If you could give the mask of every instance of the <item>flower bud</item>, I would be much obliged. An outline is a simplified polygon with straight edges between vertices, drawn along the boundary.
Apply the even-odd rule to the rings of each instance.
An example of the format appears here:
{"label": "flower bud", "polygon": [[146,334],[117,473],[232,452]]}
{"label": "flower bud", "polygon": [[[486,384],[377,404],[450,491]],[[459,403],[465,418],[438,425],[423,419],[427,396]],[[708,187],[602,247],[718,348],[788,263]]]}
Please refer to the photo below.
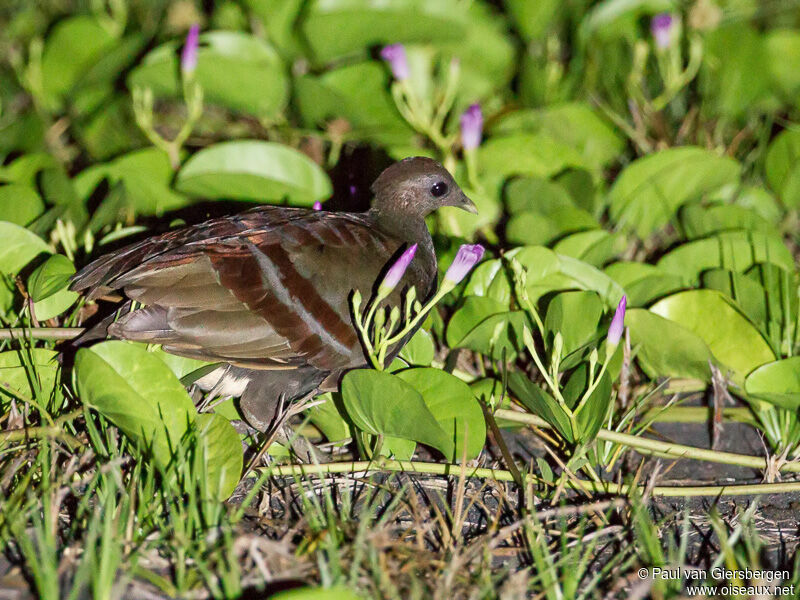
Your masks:
{"label": "flower bud", "polygon": [[469,272],[481,259],[486,250],[479,244],[472,245],[464,244],[459,249],[455,258],[447,270],[444,277],[444,284],[453,287],[462,281]]}
{"label": "flower bud", "polygon": [[625,295],[623,295],[617,307],[608,331],[607,340],[607,346],[609,355],[615,350],[621,339],[624,329],[624,321],[626,309],[627,299]]}
{"label": "flower bud", "polygon": [[402,44],[397,43],[383,47],[380,53],[382,59],[388,62],[395,79],[401,81],[408,79],[410,72],[405,49]]}
{"label": "flower bud", "polygon": [[659,49],[666,49],[672,44],[672,35],[674,23],[674,17],[669,13],[661,13],[652,17],[651,22],[651,32],[655,41],[656,45]]}
{"label": "flower bud", "polygon": [[481,143],[483,124],[483,117],[480,105],[476,103],[471,105],[462,115],[460,119],[460,125],[462,145],[465,151],[475,150]]}
{"label": "flower bud", "polygon": [[399,283],[412,260],[417,250],[417,244],[413,244],[404,251],[393,265],[389,269],[386,274],[378,289],[378,297],[387,297],[391,292]]}
{"label": "flower bud", "polygon": [[182,73],[186,76],[191,75],[196,70],[199,42],[199,25],[194,23],[191,27],[187,35],[182,51],[180,64]]}

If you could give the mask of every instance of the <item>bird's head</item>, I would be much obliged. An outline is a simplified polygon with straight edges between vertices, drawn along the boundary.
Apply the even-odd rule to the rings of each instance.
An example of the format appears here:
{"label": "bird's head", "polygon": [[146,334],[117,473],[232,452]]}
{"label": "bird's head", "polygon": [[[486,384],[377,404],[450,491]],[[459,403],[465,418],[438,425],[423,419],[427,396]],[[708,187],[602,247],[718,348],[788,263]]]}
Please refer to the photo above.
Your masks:
{"label": "bird's head", "polygon": [[411,157],[398,162],[385,169],[374,182],[371,188],[374,195],[372,209],[385,213],[404,214],[410,216],[423,217],[443,206],[455,206],[472,213],[477,213],[477,207],[463,192],[448,171],[438,162],[432,159],[423,157]]}

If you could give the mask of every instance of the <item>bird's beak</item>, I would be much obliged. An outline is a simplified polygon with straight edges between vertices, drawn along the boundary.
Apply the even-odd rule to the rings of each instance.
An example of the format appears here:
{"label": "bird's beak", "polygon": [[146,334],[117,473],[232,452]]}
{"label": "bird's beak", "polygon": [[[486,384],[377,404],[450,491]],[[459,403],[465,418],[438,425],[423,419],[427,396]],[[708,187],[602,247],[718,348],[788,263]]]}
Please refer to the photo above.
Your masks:
{"label": "bird's beak", "polygon": [[472,200],[462,193],[461,196],[461,201],[458,205],[459,207],[468,212],[474,214],[478,214],[478,210],[476,206]]}

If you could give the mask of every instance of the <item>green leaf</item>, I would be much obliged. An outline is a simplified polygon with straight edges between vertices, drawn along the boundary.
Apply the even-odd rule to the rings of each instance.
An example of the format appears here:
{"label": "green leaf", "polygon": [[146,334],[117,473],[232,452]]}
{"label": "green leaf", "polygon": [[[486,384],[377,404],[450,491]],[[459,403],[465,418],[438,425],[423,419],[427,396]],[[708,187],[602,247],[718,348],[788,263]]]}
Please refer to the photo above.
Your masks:
{"label": "green leaf", "polygon": [[743,20],[723,24],[704,35],[704,49],[703,66],[698,77],[705,111],[726,118],[745,118],[750,114],[756,114],[762,110],[767,110],[775,103],[770,94],[770,81],[771,77],[766,46],[761,33]]}
{"label": "green leaf", "polygon": [[512,135],[491,138],[481,145],[478,151],[478,161],[480,169],[485,172],[506,177],[521,175],[548,178],[570,167],[585,167],[585,160],[574,148],[545,134],[517,133]]}
{"label": "green leaf", "polygon": [[513,19],[514,24],[527,41],[543,36],[560,12],[562,4],[557,0],[541,0],[537,2],[531,2],[527,0],[505,0],[503,3]]}
{"label": "green leaf", "polygon": [[506,305],[487,297],[469,296],[461,307],[449,321],[446,334],[447,343],[450,348],[467,348],[497,359],[502,358],[504,352],[510,360],[522,346],[522,331],[527,318],[522,311],[509,312]]}
{"label": "green leaf", "polygon": [[0,215],[3,220],[22,226],[28,225],[44,212],[45,206],[36,190],[29,186],[21,184],[11,184],[0,187]]}
{"label": "green leaf", "polygon": [[390,3],[371,0],[313,0],[306,8],[302,24],[302,30],[316,58],[323,63],[345,55],[363,52],[365,48],[377,45],[430,41],[463,40],[469,23],[465,4],[452,0],[440,0],[434,3],[423,0],[395,0]]}
{"label": "green leaf", "polygon": [[64,289],[62,289],[42,300],[34,303],[33,308],[34,313],[37,319],[41,321],[45,321],[56,317],[60,315],[75,304],[79,296],[76,292]]}
{"label": "green leaf", "polygon": [[558,272],[533,281],[529,278],[527,286],[528,293],[532,299],[537,299],[547,293],[560,290],[579,289],[597,292],[606,307],[615,307],[625,292],[620,286],[604,273],[591,265],[568,256],[556,255],[558,259]]}
{"label": "green leaf", "polygon": [[[607,370],[597,386],[581,409],[576,414],[579,430],[579,442],[586,443],[592,442],[599,431],[605,423],[611,403],[611,379]],[[565,400],[570,407],[576,407],[579,401],[583,396],[589,385],[588,375],[589,371],[587,363],[582,363],[570,376],[564,388],[563,393]]]}
{"label": "green leaf", "polygon": [[302,43],[295,24],[300,16],[305,0],[246,0],[244,4],[248,7],[259,20],[267,33],[266,37],[273,43],[283,56],[293,57],[302,54]]}
{"label": "green leaf", "polygon": [[613,234],[601,229],[580,232],[569,235],[560,240],[553,248],[556,253],[574,258],[599,268],[613,258],[624,252],[627,244],[624,236],[620,234]]}
{"label": "green leaf", "polygon": [[34,302],[38,302],[47,298],[53,295],[57,292],[67,287],[69,280],[76,270],[73,264],[66,256],[58,254],[54,254],[32,272],[28,279],[28,291]]}
{"label": "green leaf", "polygon": [[778,235],[759,232],[732,231],[684,244],[663,256],[656,264],[660,270],[680,276],[687,287],[699,284],[700,274],[708,269],[723,268],[739,272],[746,270],[756,263],[773,263],[787,270],[794,270],[794,259]]}
{"label": "green leaf", "polygon": [[120,428],[126,435],[146,445],[152,444],[154,460],[164,468],[171,458],[171,449],[176,447],[186,432],[196,413],[194,406],[185,389],[164,363],[142,346],[120,341],[106,341],[88,348],[81,348],[76,355],[75,366],[78,392],[84,403],[98,411]]}
{"label": "green leaf", "polygon": [[493,315],[503,313],[508,310],[508,305],[492,298],[477,296],[468,296],[462,305],[454,314],[448,323],[446,337],[447,345],[454,349],[462,339],[481,322]]}
{"label": "green leaf", "polygon": [[204,413],[195,415],[194,423],[198,444],[197,451],[195,455],[195,473],[203,472],[211,495],[221,500],[227,499],[233,492],[241,477],[243,466],[243,454],[241,440],[233,425],[225,418],[217,414]]}
{"label": "green leaf", "polygon": [[617,160],[624,147],[624,141],[613,128],[600,118],[588,104],[581,102],[574,102],[550,106],[540,109],[515,111],[501,117],[491,129],[492,134],[512,134],[522,130],[546,134],[553,139],[577,150],[587,164],[595,171]]}
{"label": "green leaf", "polygon": [[218,368],[219,363],[211,363],[195,359],[179,356],[166,352],[159,346],[148,347],[148,352],[160,359],[173,373],[173,374],[185,384],[187,379],[196,380],[192,375],[197,374],[199,377],[213,370],[210,367]]}
{"label": "green leaf", "polygon": [[430,333],[424,329],[419,329],[402,349],[398,356],[411,365],[426,366],[430,365],[433,360],[435,351],[433,339]]}
{"label": "green leaf", "polygon": [[755,326],[720,293],[714,290],[691,290],[672,295],[659,301],[651,308],[652,312],[677,323],[695,334],[702,339],[719,362],[732,372],[733,382],[742,387],[746,375],[757,367],[776,358],[772,350]]}
{"label": "green leaf", "polygon": [[794,411],[800,407],[800,357],[795,356],[789,358],[768,363],[757,368],[748,375],[745,381],[745,390],[748,395],[786,409]]}
{"label": "green leaf", "polygon": [[[194,470],[198,472],[204,469],[208,490],[215,498],[223,500],[231,494],[241,474],[243,457],[239,436],[227,420],[218,415],[198,414],[187,392],[166,364],[153,352],[149,352],[144,346],[120,341],[106,341],[78,351],[75,361],[75,374],[78,394],[86,405],[96,410],[122,430],[128,437],[151,450],[154,461],[162,469],[166,469],[186,439],[194,439],[197,444]],[[195,436],[185,437],[191,428]]]}
{"label": "green leaf", "polygon": [[439,450],[445,457],[453,456],[454,445],[450,435],[444,431],[431,413],[420,394],[409,384],[393,374],[366,369],[357,369],[346,373],[342,380],[341,389],[343,404],[348,415],[358,428],[373,435],[384,435],[423,443]]}
{"label": "green leaf", "polygon": [[800,131],[792,129],[787,129],[777,136],[770,144],[767,151],[765,166],[767,181],[774,192],[779,195],[782,201],[786,206],[794,208],[800,206],[800,188],[795,181],[798,176],[798,160],[800,160]]}
{"label": "green leaf", "polygon": [[603,304],[596,293],[588,291],[571,291],[557,294],[549,303],[544,323],[546,338],[550,344],[556,333],[561,333],[563,341],[562,358],[580,349],[591,341],[595,335],[599,321],[603,312]]}
{"label": "green leaf", "polygon": [[218,143],[200,150],[187,161],[178,174],[176,185],[178,190],[190,195],[216,199],[229,199],[278,202],[287,199],[292,205],[309,206],[316,201],[326,199],[332,192],[332,186],[325,172],[305,155],[295,149],[276,143],[251,140]]}
{"label": "green leaf", "polygon": [[453,455],[445,457],[450,461],[460,462],[466,453],[466,460],[474,459],[479,455],[485,444],[486,431],[483,412],[468,385],[454,376],[442,370],[431,368],[414,368],[399,372],[397,376],[409,384],[420,393],[428,408],[444,431],[450,436],[455,445]]}
{"label": "green leaf", "polygon": [[464,290],[464,296],[486,296],[496,301],[502,306],[507,308],[511,300],[511,292],[510,281],[506,273],[502,260],[498,259],[482,261],[471,273]]}
{"label": "green leaf", "polygon": [[21,227],[12,223],[0,221],[0,239],[4,240],[0,247],[0,273],[15,275],[34,258],[43,253],[51,254],[52,250],[40,237]]}
{"label": "green leaf", "polygon": [[678,275],[666,272],[653,265],[645,263],[623,261],[611,264],[603,271],[623,288],[627,296],[627,305],[632,308],[648,305],[654,300],[684,288],[683,278]]}
{"label": "green leaf", "polygon": [[796,100],[798,91],[800,91],[800,33],[795,29],[778,29],[765,32],[766,51],[768,58],[766,63],[770,73],[774,87],[778,88],[788,101]]}
{"label": "green leaf", "polygon": [[[529,177],[520,177],[513,180],[506,186],[505,197],[508,211],[512,214],[534,211],[535,212],[545,212],[551,206],[555,206],[560,209],[564,207],[574,208],[574,204],[568,192],[561,184],[545,178]],[[594,223],[589,227],[598,227],[597,222],[590,216]]]}
{"label": "green leaf", "polygon": [[401,117],[388,90],[391,76],[385,67],[372,61],[339,67],[318,76],[306,75],[297,78],[295,94],[297,105],[304,124],[309,127],[321,127],[336,118],[344,118],[352,129],[348,136],[384,144],[407,144],[413,140],[413,131]]}
{"label": "green leaf", "polygon": [[537,245],[546,244],[569,233],[590,229],[596,229],[599,225],[595,218],[587,212],[574,206],[571,198],[564,188],[557,184],[543,179],[529,178],[519,178],[511,182],[506,189],[507,204],[512,215],[506,227],[506,236],[509,241],[522,244]]}
{"label": "green leaf", "polygon": [[13,395],[25,398],[34,398],[40,395],[48,396],[58,385],[59,364],[57,359],[59,353],[53,350],[42,348],[34,348],[24,351],[8,351],[0,353],[0,399],[2,399],[3,391],[8,391]]}
{"label": "green leaf", "polygon": [[621,36],[631,31],[629,26],[634,24],[642,15],[652,15],[662,12],[672,12],[677,9],[673,0],[609,0],[593,6],[584,18],[580,28],[580,33],[586,37],[595,35],[605,38]]}
{"label": "green leaf", "polygon": [[352,437],[352,432],[349,424],[345,420],[340,412],[339,407],[343,405],[339,394],[325,393],[316,398],[320,400],[324,400],[324,402],[309,409],[308,414],[311,421],[323,434],[331,442],[336,442]]}
{"label": "green leaf", "polygon": [[278,592],[270,596],[272,600],[361,600],[361,596],[345,587],[338,586],[329,588],[313,587],[304,587]]}
{"label": "green leaf", "polygon": [[58,167],[58,163],[51,155],[41,152],[36,152],[21,156],[9,164],[5,166],[0,167],[0,180],[6,182],[23,184],[31,187],[35,187],[37,174],[44,170]]}
{"label": "green leaf", "polygon": [[714,358],[704,341],[696,334],[675,322],[671,321],[644,309],[631,309],[626,312],[626,324],[630,331],[631,343],[638,361],[644,371],[651,377],[670,377],[696,379],[703,381],[710,381],[709,361],[714,362]]}
{"label": "green leaf", "polygon": [[[101,181],[107,178],[112,187],[121,183],[121,195],[114,199],[121,204],[115,207],[104,207],[113,199],[111,192],[106,198],[101,207],[92,217],[92,229],[96,231],[121,220],[128,220],[119,216],[128,213],[147,215],[160,215],[167,211],[179,209],[191,204],[191,200],[177,193],[170,188],[173,172],[168,156],[161,150],[154,148],[147,148],[126,154],[108,163],[95,165],[83,171],[74,179],[75,189],[79,198],[86,200]],[[101,214],[104,208],[109,208],[108,217]]]}
{"label": "green leaf", "polygon": [[525,374],[515,370],[509,374],[508,381],[509,386],[517,399],[532,413],[542,418],[561,434],[568,442],[573,443],[575,439],[568,415],[553,397],[528,378]]}
{"label": "green leaf", "polygon": [[[276,118],[287,104],[289,90],[288,78],[282,61],[274,49],[263,40],[244,32],[228,31],[214,31],[201,34],[195,78],[203,89],[205,101],[234,110],[267,118]],[[136,87],[151,88],[156,96],[178,96],[181,92],[181,83],[179,78],[178,51],[181,41],[172,41],[152,50],[128,78],[128,87],[132,89]]]}
{"label": "green leaf", "polygon": [[113,46],[116,40],[95,18],[88,16],[75,16],[58,23],[48,35],[42,58],[41,71],[41,79],[45,94],[54,99],[68,93],[74,85],[98,59]]}
{"label": "green leaf", "polygon": [[707,150],[696,147],[680,147],[661,151],[639,159],[630,164],[618,177],[609,194],[610,211],[612,219],[620,225],[633,229],[641,237],[646,237],[668,223],[678,208],[687,202],[700,199],[707,192],[738,179],[741,166],[731,158],[719,156]]}
{"label": "green leaf", "polygon": [[680,221],[687,238],[692,239],[702,238],[715,233],[728,230],[740,230],[769,232],[774,231],[774,225],[769,222],[752,209],[734,205],[725,205],[706,207],[695,204],[684,206],[680,213]]}

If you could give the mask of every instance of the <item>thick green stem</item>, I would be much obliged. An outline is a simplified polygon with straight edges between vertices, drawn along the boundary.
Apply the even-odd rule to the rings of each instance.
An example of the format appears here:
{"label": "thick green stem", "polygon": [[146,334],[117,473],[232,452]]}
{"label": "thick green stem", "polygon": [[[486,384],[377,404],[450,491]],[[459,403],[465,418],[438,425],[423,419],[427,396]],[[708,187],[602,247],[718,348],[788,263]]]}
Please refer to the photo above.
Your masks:
{"label": "thick green stem", "polygon": [[[459,476],[463,473],[468,477],[513,483],[514,477],[510,471],[466,467],[462,465],[447,463],[432,463],[417,461],[398,461],[378,458],[378,460],[315,464],[294,464],[270,467],[264,472],[276,477],[350,473],[357,474],[380,471],[453,476]],[[773,493],[786,493],[800,491],[800,482],[786,482],[788,483],[715,486],[656,486],[650,490],[652,495],[669,497],[755,495]],[[571,479],[567,484],[574,489],[581,489],[591,492],[622,495],[628,495],[634,487],[629,485]],[[525,476],[526,482],[536,483],[538,479],[535,475],[529,474]],[[641,493],[645,490],[644,486],[637,486]]]}
{"label": "thick green stem", "polygon": [[[645,438],[638,436],[601,429],[597,435],[597,439],[620,444],[632,448],[642,454],[656,454],[669,457],[690,459],[748,467],[762,470],[767,468],[767,460],[761,457],[711,450]],[[499,408],[495,413],[495,417],[541,427],[551,428],[549,424],[538,416]],[[780,465],[780,471],[791,472],[800,472],[800,463],[788,462]]]}

